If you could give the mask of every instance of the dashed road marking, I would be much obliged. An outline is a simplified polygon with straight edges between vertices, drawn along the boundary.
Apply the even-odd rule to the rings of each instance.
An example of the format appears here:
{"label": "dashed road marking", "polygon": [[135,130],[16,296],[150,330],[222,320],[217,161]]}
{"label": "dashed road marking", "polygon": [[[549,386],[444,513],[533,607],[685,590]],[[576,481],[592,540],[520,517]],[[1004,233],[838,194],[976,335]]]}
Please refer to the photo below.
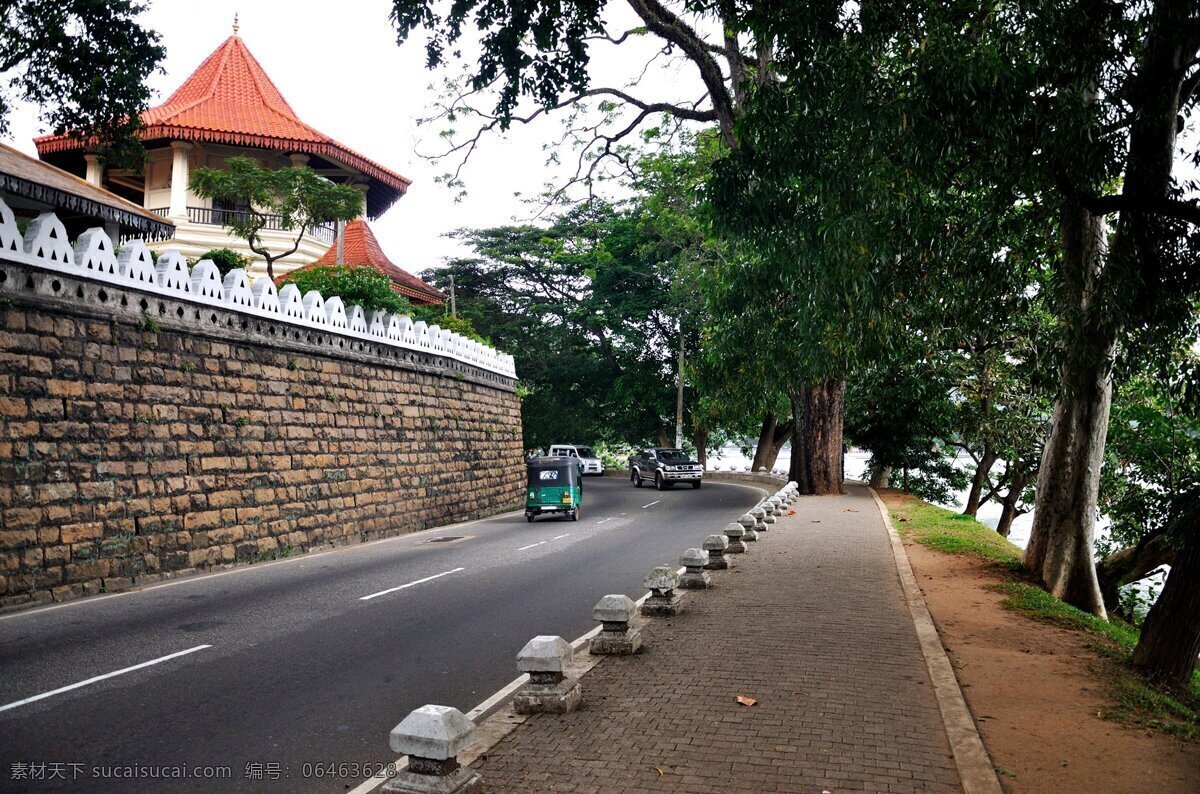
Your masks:
{"label": "dashed road marking", "polygon": [[203,644],[192,648],[174,653],[118,670],[90,678],[83,681],[0,706],[0,712],[8,710],[86,686],[111,678],[168,661],[189,654],[212,647],[210,644]]}
{"label": "dashed road marking", "polygon": [[358,600],[368,600],[398,591],[461,571],[466,570],[462,566],[455,569],[427,577],[411,582],[362,597]]}
{"label": "dashed road marking", "polygon": [[642,509],[645,509],[660,503],[661,500],[657,500],[653,502],[642,506]]}

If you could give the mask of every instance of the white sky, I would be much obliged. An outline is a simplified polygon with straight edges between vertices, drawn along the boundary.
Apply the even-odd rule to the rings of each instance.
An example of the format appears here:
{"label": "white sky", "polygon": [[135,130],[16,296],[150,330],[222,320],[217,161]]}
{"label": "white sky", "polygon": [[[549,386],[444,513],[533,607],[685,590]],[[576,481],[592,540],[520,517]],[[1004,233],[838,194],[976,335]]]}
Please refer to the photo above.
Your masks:
{"label": "white sky", "polygon": [[[142,22],[159,33],[166,48],[165,74],[154,74],[149,83],[158,92],[151,105],[162,103],[231,33],[235,10],[240,14],[240,36],[302,120],[367,157],[413,180],[408,193],[371,225],[389,258],[414,273],[470,251],[442,235],[459,227],[491,227],[529,218],[533,211],[513,195],[535,196],[554,174],[546,169],[542,144],[555,139],[561,127],[553,118],[544,118],[527,127],[515,126],[507,137],[492,136],[484,141],[463,173],[469,193],[463,202],[454,203],[455,191],[433,180],[447,169],[415,154],[439,151],[438,127],[415,125],[418,118],[429,114],[440,78],[425,69],[422,31],[400,48],[389,20],[390,0],[359,0],[334,3],[306,0],[154,0]],[[33,106],[18,107],[10,114],[11,146],[37,156],[31,138],[41,133]],[[639,94],[648,94],[656,84],[666,93],[649,99],[677,99],[680,81],[700,82],[689,72],[642,79]],[[641,65],[625,59],[616,68],[637,75]]]}

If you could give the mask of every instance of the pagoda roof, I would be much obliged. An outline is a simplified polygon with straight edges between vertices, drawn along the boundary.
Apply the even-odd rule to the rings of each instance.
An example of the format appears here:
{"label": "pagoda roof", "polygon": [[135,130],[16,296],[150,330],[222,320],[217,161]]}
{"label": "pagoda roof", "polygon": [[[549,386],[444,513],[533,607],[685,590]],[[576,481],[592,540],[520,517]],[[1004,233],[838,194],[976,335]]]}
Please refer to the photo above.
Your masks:
{"label": "pagoda roof", "polygon": [[[343,231],[343,265],[348,267],[369,266],[392,279],[394,290],[418,304],[443,304],[446,300],[446,295],[392,262],[386,255],[366,221],[360,218],[348,222]],[[337,266],[337,239],[334,243],[322,257],[299,270],[318,266]]]}
{"label": "pagoda roof", "polygon": [[[163,104],[141,113],[142,129],[137,133],[142,140],[186,140],[273,149],[316,155],[361,172],[372,180],[372,190],[368,191],[368,216],[377,218],[405,193],[412,181],[363,156],[300,120],[290,105],[239,36],[233,35],[224,41]],[[34,139],[40,155],[86,148],[88,142],[66,135],[51,135]]]}

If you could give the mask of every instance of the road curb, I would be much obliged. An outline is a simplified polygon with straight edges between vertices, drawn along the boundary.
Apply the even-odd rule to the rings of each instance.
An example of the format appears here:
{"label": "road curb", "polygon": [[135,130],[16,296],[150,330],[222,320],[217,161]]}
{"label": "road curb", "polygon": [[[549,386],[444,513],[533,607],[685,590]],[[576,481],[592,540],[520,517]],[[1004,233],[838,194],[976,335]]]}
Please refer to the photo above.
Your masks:
{"label": "road curb", "polygon": [[994,767],[980,736],[917,582],[902,542],[891,521],[886,507],[874,488],[865,486],[874,499],[889,535],[899,577],[917,633],[962,786],[965,794],[1000,794],[1002,790]]}

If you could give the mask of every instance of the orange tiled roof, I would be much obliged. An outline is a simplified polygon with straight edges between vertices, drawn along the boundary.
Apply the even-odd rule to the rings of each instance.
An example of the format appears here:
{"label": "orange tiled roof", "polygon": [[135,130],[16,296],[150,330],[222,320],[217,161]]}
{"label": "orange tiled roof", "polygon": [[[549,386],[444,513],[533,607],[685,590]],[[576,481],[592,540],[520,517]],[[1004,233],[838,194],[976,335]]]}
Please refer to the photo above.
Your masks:
{"label": "orange tiled roof", "polygon": [[[382,189],[369,190],[370,217],[377,217],[403,195],[411,181],[355,152],[300,120],[291,107],[240,38],[234,34],[221,44],[162,105],[144,111],[139,136],[144,140],[164,139],[190,140],[286,150],[318,155],[351,167],[366,174]],[[44,136],[34,140],[40,155],[84,148],[86,142],[66,136]]]}
{"label": "orange tiled roof", "polygon": [[[344,231],[343,264],[347,266],[369,266],[391,278],[395,290],[417,304],[441,304],[445,302],[446,295],[395,264],[387,257],[367,223],[361,219],[355,219],[346,224]],[[322,257],[306,267],[321,266],[335,266],[337,262],[337,240]]]}

